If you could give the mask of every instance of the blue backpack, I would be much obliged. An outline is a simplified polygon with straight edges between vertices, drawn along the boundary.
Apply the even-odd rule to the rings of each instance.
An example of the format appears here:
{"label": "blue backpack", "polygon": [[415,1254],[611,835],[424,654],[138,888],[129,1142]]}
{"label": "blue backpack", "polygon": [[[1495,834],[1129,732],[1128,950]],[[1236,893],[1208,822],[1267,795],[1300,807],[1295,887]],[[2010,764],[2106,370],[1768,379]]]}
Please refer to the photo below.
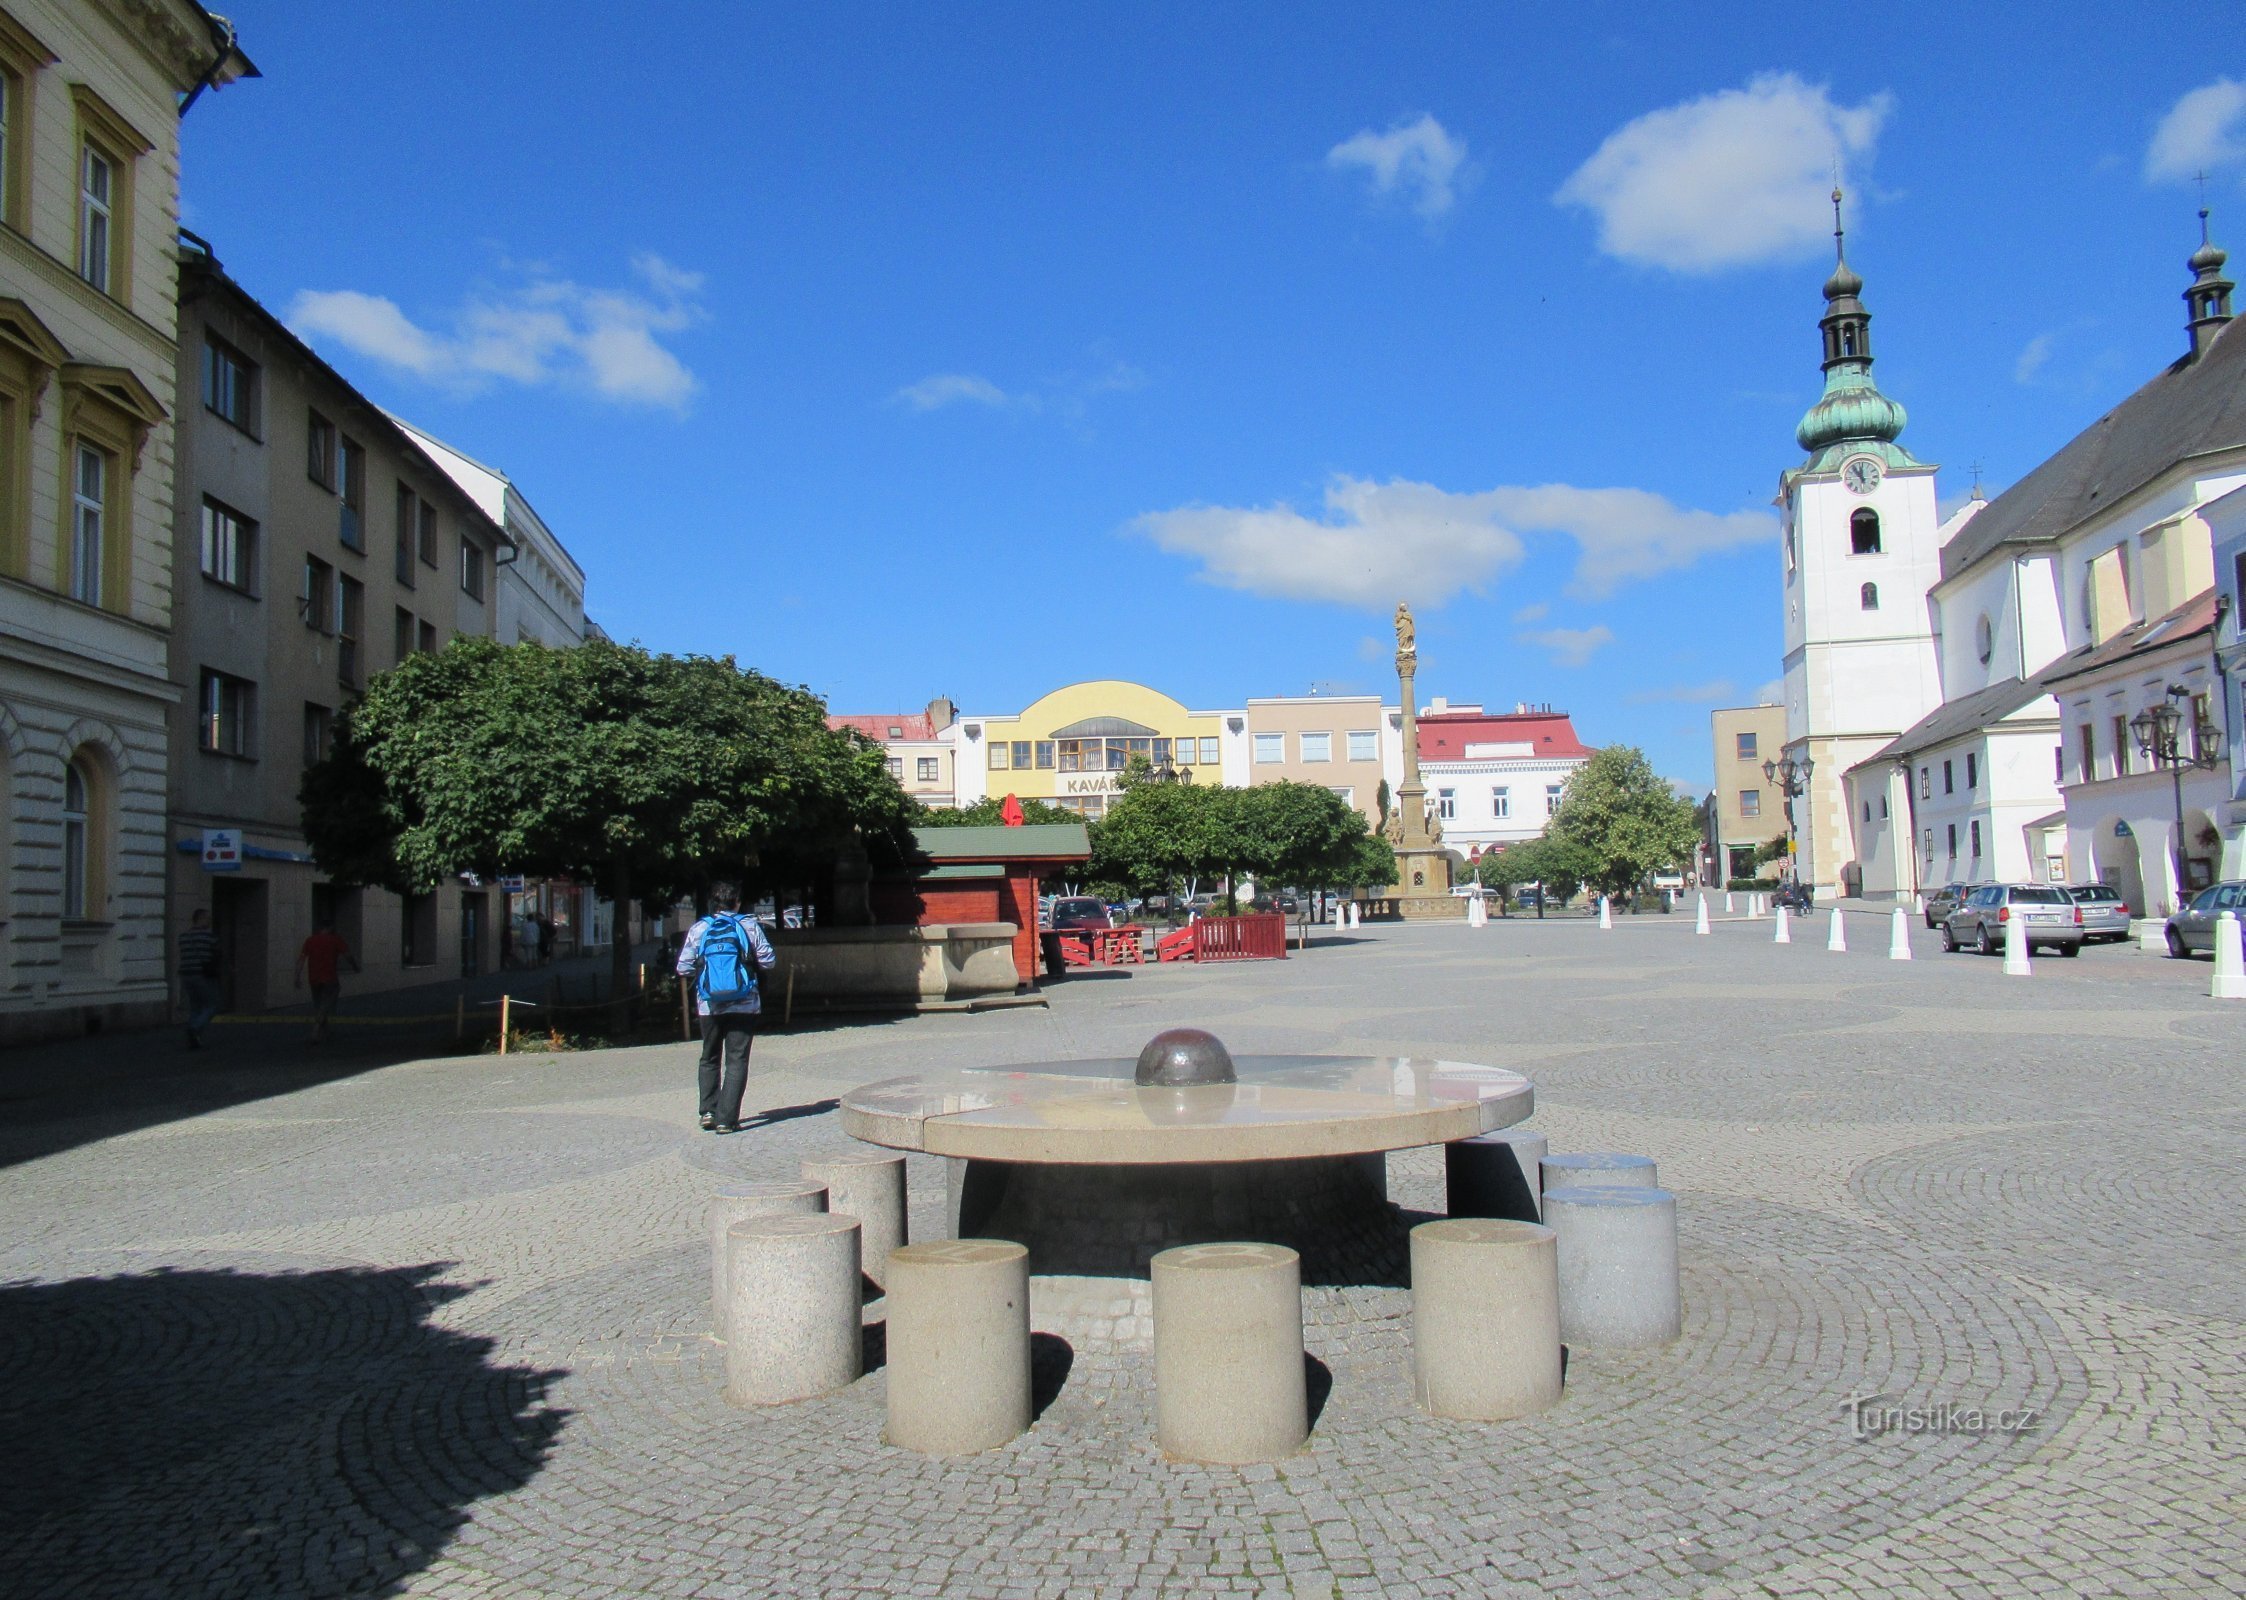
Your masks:
{"label": "blue backpack", "polygon": [[711,916],[698,952],[697,993],[706,1006],[738,1002],[752,997],[757,991],[756,969],[750,958],[748,940],[737,914],[722,913]]}

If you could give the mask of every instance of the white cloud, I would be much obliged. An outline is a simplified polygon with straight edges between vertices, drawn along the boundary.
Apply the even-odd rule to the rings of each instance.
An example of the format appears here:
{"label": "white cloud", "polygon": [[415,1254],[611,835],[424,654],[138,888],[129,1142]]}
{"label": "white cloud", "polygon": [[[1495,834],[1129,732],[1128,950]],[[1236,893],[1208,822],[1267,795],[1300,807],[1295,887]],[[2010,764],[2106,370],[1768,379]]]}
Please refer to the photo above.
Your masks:
{"label": "white cloud", "polygon": [[1597,651],[1614,640],[1613,631],[1602,623],[1583,629],[1555,628],[1525,633],[1521,636],[1524,642],[1547,649],[1559,665],[1574,668],[1584,666]]}
{"label": "white cloud", "polygon": [[659,336],[679,332],[703,318],[699,300],[704,277],[644,253],[631,262],[639,288],[593,289],[541,270],[511,290],[474,298],[450,317],[448,332],[417,324],[391,299],[354,290],[306,290],[294,297],[286,321],[310,343],[331,343],[435,384],[473,391],[496,381],[575,388],[618,403],[684,409],[698,387],[694,376]]}
{"label": "white cloud", "polygon": [[2222,78],[2184,93],[2160,120],[2147,149],[2144,166],[2146,181],[2187,181],[2203,171],[2211,173],[2246,161],[2246,82]]}
{"label": "white cloud", "polygon": [[1283,504],[1253,508],[1194,506],[1142,515],[1132,527],[1167,551],[1196,558],[1212,583],[1274,597],[1384,607],[1401,597],[1440,606],[1462,590],[1480,590],[1525,554],[1524,532],[1560,533],[1575,541],[1578,557],[1571,593],[1600,597],[1622,583],[1690,565],[1702,557],[1774,539],[1777,523],[1767,512],[1711,513],[1680,508],[1646,490],[1550,485],[1455,493],[1405,479],[1378,483],[1342,475],[1327,486],[1322,520]]}
{"label": "white cloud", "polygon": [[1415,213],[1429,220],[1441,216],[1454,206],[1467,152],[1466,142],[1448,133],[1432,114],[1424,114],[1415,121],[1400,122],[1380,134],[1366,128],[1327,152],[1326,165],[1336,170],[1362,169],[1369,177],[1374,195],[1403,195]]}
{"label": "white cloud", "polygon": [[1549,614],[1550,608],[1549,603],[1539,601],[1522,606],[1513,613],[1512,619],[1517,625],[1540,620]]}
{"label": "white cloud", "polygon": [[1691,704],[1714,704],[1729,698],[1734,692],[1734,682],[1725,677],[1700,683],[1672,685],[1635,691],[1625,698],[1632,704],[1670,703]]}
{"label": "white cloud", "polygon": [[1587,208],[1599,217],[1601,249],[1628,262],[1696,273],[1803,256],[1830,240],[1829,194],[1836,173],[1871,159],[1893,99],[1880,93],[1853,107],[1834,102],[1826,87],[1783,73],[1757,76],[1743,89],[1731,89],[1641,115],[1615,131],[1560,189],[1555,202]]}
{"label": "white cloud", "polygon": [[944,373],[929,376],[895,391],[890,401],[918,412],[926,412],[961,403],[1002,409],[1009,404],[1009,396],[995,384],[980,375],[964,373]]}
{"label": "white cloud", "polygon": [[2022,349],[2015,361],[2013,376],[2016,383],[2026,385],[2032,383],[2050,358],[2057,335],[2055,331],[2047,330],[2032,337]]}

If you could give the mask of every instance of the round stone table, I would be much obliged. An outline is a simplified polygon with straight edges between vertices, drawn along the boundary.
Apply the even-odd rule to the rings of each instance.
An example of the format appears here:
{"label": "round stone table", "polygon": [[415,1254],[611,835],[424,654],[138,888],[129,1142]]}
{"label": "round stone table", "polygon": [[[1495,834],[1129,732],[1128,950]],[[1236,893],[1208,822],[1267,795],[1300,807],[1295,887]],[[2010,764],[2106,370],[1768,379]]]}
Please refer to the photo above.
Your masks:
{"label": "round stone table", "polygon": [[1443,1143],[1508,1126],[1530,1115],[1534,1091],[1526,1078],[1500,1069],[1427,1058],[1244,1056],[1235,1060],[1236,1082],[1138,1085],[1130,1059],[1053,1062],[939,1071],[872,1082],[841,1098],[842,1125],[861,1141],[954,1158],[957,1235],[1015,1240],[1031,1252],[1034,1303],[1052,1304],[1058,1280],[1146,1280],[1152,1255],[1176,1245],[1229,1241],[1284,1244],[1301,1253],[1304,1284],[1401,1284],[1408,1229],[1385,1195],[1385,1151]]}

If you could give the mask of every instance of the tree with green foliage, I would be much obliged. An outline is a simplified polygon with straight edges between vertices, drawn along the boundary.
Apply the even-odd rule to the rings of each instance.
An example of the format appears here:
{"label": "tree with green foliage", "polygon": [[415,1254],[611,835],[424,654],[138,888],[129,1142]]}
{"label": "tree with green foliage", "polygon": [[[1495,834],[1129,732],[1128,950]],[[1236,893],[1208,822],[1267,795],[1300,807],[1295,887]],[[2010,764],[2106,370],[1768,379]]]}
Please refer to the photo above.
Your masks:
{"label": "tree with green foliage", "polygon": [[1558,854],[1552,859],[1561,871],[1579,871],[1581,883],[1614,897],[1630,894],[1654,872],[1690,863],[1699,838],[1694,803],[1676,795],[1637,747],[1612,746],[1596,753],[1570,777],[1544,837]]}
{"label": "tree with green foliage", "polygon": [[1364,818],[1325,787],[1296,783],[1273,783],[1242,789],[1147,781],[1125,791],[1095,828],[1088,877],[1142,893],[1160,892],[1181,879],[1224,878],[1228,912],[1237,908],[1235,884],[1244,875],[1273,886],[1357,886],[1374,866],[1368,846],[1378,846],[1377,883],[1392,877],[1393,857],[1368,832]]}
{"label": "tree with green foliage", "polygon": [[[799,882],[860,841],[878,865],[901,859],[914,804],[887,772],[881,750],[854,733],[829,730],[820,698],[719,658],[666,656],[599,639],[567,650],[460,637],[441,652],[417,653],[376,678],[341,720],[332,755],[307,771],[301,790],[304,831],[319,867],[339,882],[416,892],[458,874],[570,877],[593,885],[622,912],[634,902],[655,908],[729,877],[749,888]],[[612,952],[612,994],[625,994],[632,955],[620,921]]]}
{"label": "tree with green foliage", "polygon": [[[948,809],[917,806],[910,819],[915,827],[999,826],[1003,824],[1003,797],[986,797],[965,808]],[[1078,813],[1035,799],[1021,799],[1020,804],[1025,825],[1044,825],[1060,823],[1082,823],[1086,820]]]}

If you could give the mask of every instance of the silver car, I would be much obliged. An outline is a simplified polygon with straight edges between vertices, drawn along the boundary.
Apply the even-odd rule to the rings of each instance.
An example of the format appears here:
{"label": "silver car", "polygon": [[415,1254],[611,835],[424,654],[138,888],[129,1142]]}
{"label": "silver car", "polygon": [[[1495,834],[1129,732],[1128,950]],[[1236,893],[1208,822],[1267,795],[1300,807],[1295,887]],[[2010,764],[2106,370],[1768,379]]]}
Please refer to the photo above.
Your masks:
{"label": "silver car", "polygon": [[1981,954],[1994,954],[2002,949],[2008,923],[2015,917],[2023,920],[2029,950],[2042,945],[2070,957],[2078,954],[2083,941],[2082,913],[2062,888],[2048,885],[1999,884],[1978,886],[1941,922],[1943,950],[1953,952],[1968,943]]}
{"label": "silver car", "polygon": [[2080,910],[2085,942],[2108,939],[2127,940],[2130,931],[2131,914],[2127,904],[2117,890],[2105,884],[2071,885],[2066,892]]}
{"label": "silver car", "polygon": [[2194,953],[2213,953],[2216,925],[2221,914],[2228,910],[2246,920],[2246,882],[2233,881],[2217,884],[2201,891],[2185,906],[2166,920],[2165,939],[2170,957],[2181,958]]}

